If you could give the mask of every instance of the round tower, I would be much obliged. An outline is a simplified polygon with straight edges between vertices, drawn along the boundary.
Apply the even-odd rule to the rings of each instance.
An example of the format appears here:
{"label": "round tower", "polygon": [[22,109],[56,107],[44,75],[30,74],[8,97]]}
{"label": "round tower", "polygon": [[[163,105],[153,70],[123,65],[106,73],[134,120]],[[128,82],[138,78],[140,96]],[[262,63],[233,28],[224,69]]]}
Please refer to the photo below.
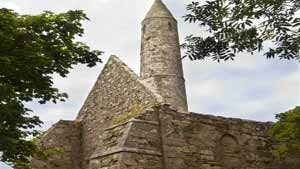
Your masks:
{"label": "round tower", "polygon": [[177,21],[161,0],[155,0],[155,1],[142,23],[141,59],[141,80],[157,94],[158,94],[163,98],[162,102],[169,104],[180,111],[188,112],[185,85],[183,74],[178,32]]}

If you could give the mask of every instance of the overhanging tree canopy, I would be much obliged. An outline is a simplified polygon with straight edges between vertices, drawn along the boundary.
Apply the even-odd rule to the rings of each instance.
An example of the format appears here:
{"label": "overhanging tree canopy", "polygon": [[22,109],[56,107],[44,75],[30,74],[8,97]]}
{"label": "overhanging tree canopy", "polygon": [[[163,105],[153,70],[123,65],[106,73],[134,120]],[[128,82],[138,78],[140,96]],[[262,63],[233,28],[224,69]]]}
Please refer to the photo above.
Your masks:
{"label": "overhanging tree canopy", "polygon": [[271,47],[264,50],[267,58],[276,58],[294,60],[300,61],[300,1],[298,0],[212,0],[208,1],[195,1],[187,6],[188,13],[185,17],[186,21],[197,24],[202,28],[200,29],[206,28],[210,34],[206,37],[191,35],[186,38],[186,42],[183,46],[185,47],[187,56],[192,60],[211,58],[218,61],[233,59],[240,52],[250,52],[261,51],[265,45],[264,42],[271,42]]}
{"label": "overhanging tree canopy", "polygon": [[67,94],[59,92],[57,88],[53,87],[53,80],[51,76],[56,73],[65,78],[72,66],[80,63],[92,67],[101,61],[100,56],[103,52],[96,50],[91,50],[86,44],[74,41],[77,36],[82,36],[84,32],[81,22],[88,19],[84,12],[79,10],[65,12],[67,13],[56,14],[47,11],[39,15],[21,15],[11,10],[2,8],[0,11],[0,106],[0,152],[2,152],[1,160],[13,164],[20,164],[28,162],[27,158],[31,155],[36,152],[37,148],[33,142],[26,140],[27,137],[34,136],[38,133],[34,128],[42,123],[37,116],[32,116],[31,111],[24,106],[24,102],[28,102],[34,99],[38,100],[42,104],[51,101],[55,103],[58,101],[63,101],[67,98]]}

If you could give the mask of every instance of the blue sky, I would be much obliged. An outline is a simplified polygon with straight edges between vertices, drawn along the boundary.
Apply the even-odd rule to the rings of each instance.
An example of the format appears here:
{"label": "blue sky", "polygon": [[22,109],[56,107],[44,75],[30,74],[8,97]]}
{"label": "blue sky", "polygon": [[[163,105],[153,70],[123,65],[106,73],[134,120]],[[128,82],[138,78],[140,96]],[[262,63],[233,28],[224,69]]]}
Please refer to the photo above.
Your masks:
{"label": "blue sky", "polygon": [[[293,108],[300,103],[300,70],[299,63],[294,61],[274,60],[267,60],[260,52],[253,55],[245,54],[239,55],[234,62],[218,63],[209,60],[192,62],[186,59],[183,62],[189,106],[190,111],[198,113],[211,114],[221,116],[241,118],[263,121],[274,121],[274,114]],[[105,63],[111,54],[117,55],[137,73],[139,73],[140,30],[141,28],[140,23],[154,0],[132,0],[128,1],[120,0],[72,0],[72,2],[65,0],[0,0],[0,7],[5,7],[13,9],[23,14],[37,14],[45,10],[57,12],[63,12],[72,9],[84,9],[92,21],[84,23],[85,31],[85,35],[80,40],[85,42],[93,48],[105,51],[103,59]],[[34,103],[28,104],[45,123],[42,127],[44,131],[60,119],[74,119],[104,65],[104,63],[94,68],[86,68],[83,66],[76,66],[67,78],[54,77],[55,86],[61,90],[69,94],[69,100],[65,103],[41,105]],[[205,34],[205,30],[199,28],[195,25],[184,23],[182,17],[185,13],[185,5],[191,0],[163,0],[178,20],[181,43],[185,36],[191,34]],[[9,168],[0,163],[0,169],[7,169]]]}

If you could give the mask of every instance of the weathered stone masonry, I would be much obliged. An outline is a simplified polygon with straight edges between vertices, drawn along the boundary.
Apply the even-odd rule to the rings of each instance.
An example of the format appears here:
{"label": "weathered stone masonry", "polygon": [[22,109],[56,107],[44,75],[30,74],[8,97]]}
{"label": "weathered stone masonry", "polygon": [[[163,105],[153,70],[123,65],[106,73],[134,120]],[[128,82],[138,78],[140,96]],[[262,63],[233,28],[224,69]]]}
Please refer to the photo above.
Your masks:
{"label": "weathered stone masonry", "polygon": [[271,124],[244,120],[211,116],[192,113],[188,113],[178,38],[177,22],[165,5],[159,0],[155,0],[154,4],[143,22],[143,27],[141,57],[141,76],[139,77],[115,56],[111,57],[104,68],[79,113],[75,121],[60,121],[47,131],[40,141],[41,147],[46,149],[57,148],[64,149],[63,153],[56,154],[46,161],[42,161],[37,158],[32,158],[32,168],[37,169],[300,169],[300,158],[295,156],[290,157],[285,161],[275,161],[271,151],[275,142],[266,134]]}
{"label": "weathered stone masonry", "polygon": [[[120,148],[121,140],[124,140],[123,133],[126,129],[115,128],[110,130],[108,128],[118,124],[123,123],[135,116],[144,109],[148,107],[156,104],[156,98],[147,88],[140,83],[137,76],[123,63],[116,57],[113,56],[107,63],[86,102],[82,108],[77,119],[81,121],[82,125],[82,150],[83,156],[82,167],[87,168],[90,160],[94,160],[100,157],[106,156],[113,151]],[[118,136],[118,138],[111,139],[109,135]],[[127,127],[126,125],[121,127]]]}
{"label": "weathered stone masonry", "polygon": [[179,41],[177,24],[176,20],[164,4],[159,0],[153,4],[142,23],[141,60],[141,79],[145,85],[152,89],[153,92],[159,94],[162,98],[161,102],[169,104],[179,110],[187,113],[188,109],[185,86],[185,82],[183,74]]}
{"label": "weathered stone masonry", "polygon": [[54,155],[47,161],[43,161],[36,159],[32,159],[32,167],[38,169],[81,169],[80,159],[82,158],[81,153],[81,123],[78,121],[67,121],[61,120],[50,128],[42,138],[40,143],[42,148],[49,149],[55,149],[59,148],[59,149],[63,150],[63,153],[58,153]]}

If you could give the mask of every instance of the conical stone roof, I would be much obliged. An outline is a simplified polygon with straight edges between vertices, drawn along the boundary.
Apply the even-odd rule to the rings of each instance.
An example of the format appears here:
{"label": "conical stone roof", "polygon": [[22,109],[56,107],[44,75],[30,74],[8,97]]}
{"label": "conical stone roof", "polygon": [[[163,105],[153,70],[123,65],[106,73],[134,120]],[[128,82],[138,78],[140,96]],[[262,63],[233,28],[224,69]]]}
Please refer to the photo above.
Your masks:
{"label": "conical stone roof", "polygon": [[155,0],[155,1],[151,8],[147,14],[145,18],[146,19],[151,18],[155,18],[159,17],[158,18],[162,17],[173,18],[175,19],[171,12],[169,10],[161,0]]}

